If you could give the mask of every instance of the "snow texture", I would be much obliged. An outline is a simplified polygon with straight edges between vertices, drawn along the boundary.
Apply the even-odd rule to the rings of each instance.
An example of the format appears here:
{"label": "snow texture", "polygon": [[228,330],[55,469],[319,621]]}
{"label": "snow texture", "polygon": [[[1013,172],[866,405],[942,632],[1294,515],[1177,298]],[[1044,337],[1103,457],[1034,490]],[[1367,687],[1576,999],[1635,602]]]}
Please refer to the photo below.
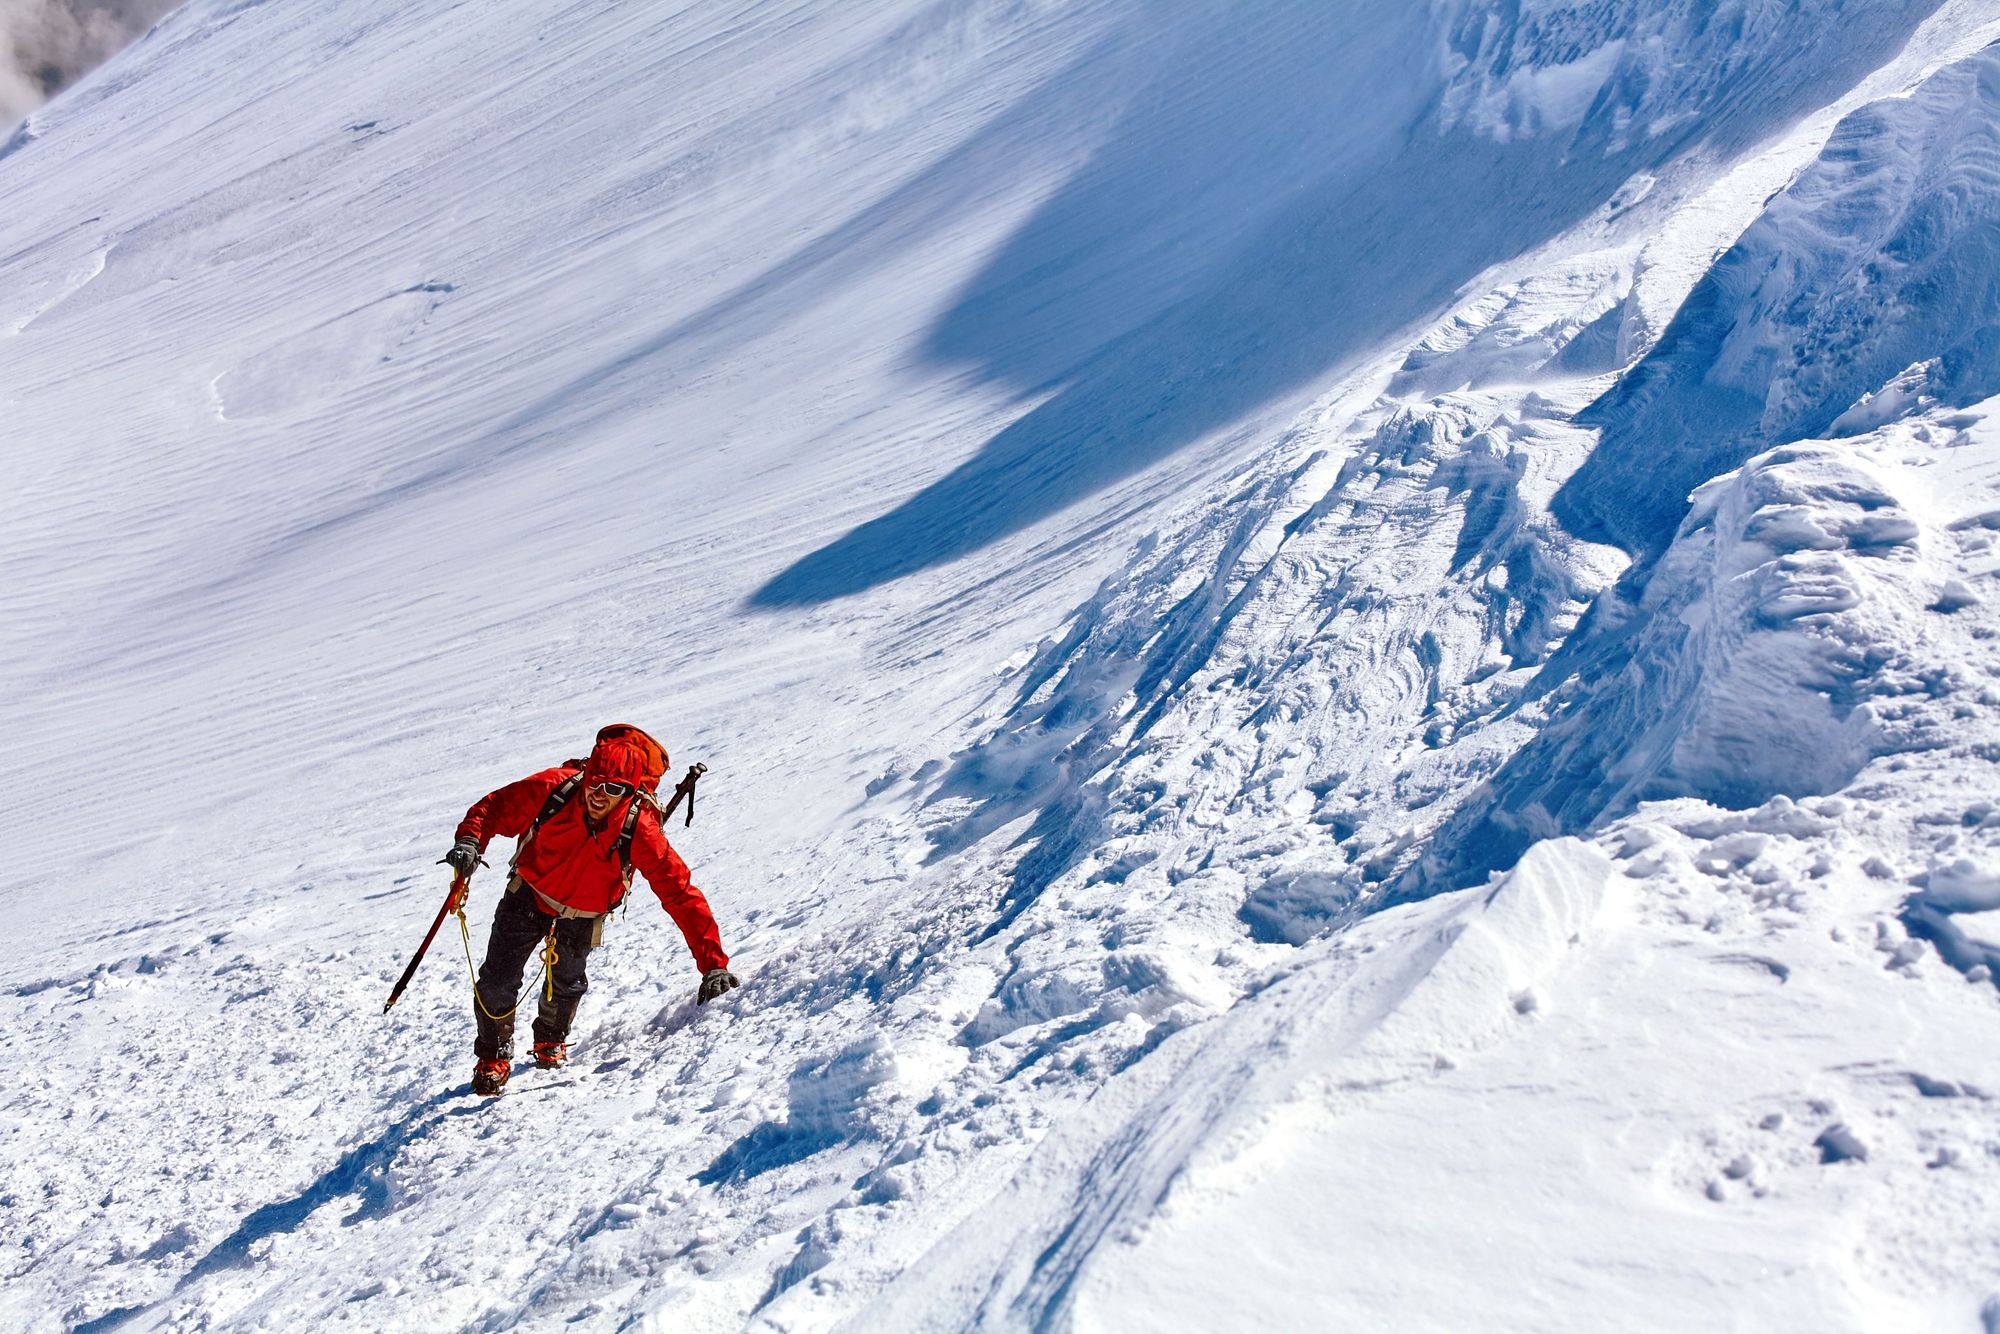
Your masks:
{"label": "snow texture", "polygon": [[[521,6],[194,0],[16,128],[0,149],[0,795],[10,813],[0,973],[0,1325],[10,1329],[2000,1329],[2000,1042],[2000,672],[1999,13],[1988,0],[1465,0],[1160,8],[1132,0]],[[380,1005],[440,900],[451,825],[482,792],[569,754],[618,718],[711,765],[696,823],[670,831],[714,904],[744,987],[703,1008],[678,934],[641,896],[594,957],[571,1065],[471,1099],[467,962],[451,922],[397,1009]],[[484,872],[471,905],[476,955],[501,877]]]}

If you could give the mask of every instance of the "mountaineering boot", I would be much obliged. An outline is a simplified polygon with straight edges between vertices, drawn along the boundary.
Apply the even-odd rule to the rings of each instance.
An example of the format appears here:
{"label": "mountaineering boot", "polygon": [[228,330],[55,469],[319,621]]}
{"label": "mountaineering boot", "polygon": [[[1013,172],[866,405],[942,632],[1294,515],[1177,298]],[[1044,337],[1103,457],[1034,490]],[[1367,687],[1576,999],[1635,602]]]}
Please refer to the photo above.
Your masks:
{"label": "mountaineering boot", "polygon": [[505,1019],[493,1019],[481,1005],[476,1005],[475,1069],[472,1081],[472,1092],[482,1096],[498,1095],[506,1084],[511,1073],[513,1018],[511,1012]]}
{"label": "mountaineering boot", "polygon": [[581,997],[558,997],[542,999],[533,1025],[534,1053],[538,1068],[551,1068],[563,1064],[566,1059],[568,1034],[574,1020]]}
{"label": "mountaineering boot", "polygon": [[494,1060],[508,1061],[511,1057],[514,1026],[512,1013],[502,1019],[495,1019],[488,1015],[482,1007],[476,1007],[475,1057],[483,1061]]}

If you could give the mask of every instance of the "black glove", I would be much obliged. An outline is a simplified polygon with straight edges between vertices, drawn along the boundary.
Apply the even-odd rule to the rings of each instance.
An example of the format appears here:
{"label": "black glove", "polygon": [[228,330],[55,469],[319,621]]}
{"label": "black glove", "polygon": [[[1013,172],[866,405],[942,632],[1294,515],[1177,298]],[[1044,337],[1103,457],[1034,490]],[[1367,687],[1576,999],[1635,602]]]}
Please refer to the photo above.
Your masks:
{"label": "black glove", "polygon": [[709,1001],[740,985],[739,979],[726,968],[717,968],[708,971],[704,976],[697,995],[697,1005],[704,1005]]}
{"label": "black glove", "polygon": [[458,840],[440,863],[450,866],[459,876],[470,877],[476,866],[482,864],[479,847],[475,840],[468,838]]}

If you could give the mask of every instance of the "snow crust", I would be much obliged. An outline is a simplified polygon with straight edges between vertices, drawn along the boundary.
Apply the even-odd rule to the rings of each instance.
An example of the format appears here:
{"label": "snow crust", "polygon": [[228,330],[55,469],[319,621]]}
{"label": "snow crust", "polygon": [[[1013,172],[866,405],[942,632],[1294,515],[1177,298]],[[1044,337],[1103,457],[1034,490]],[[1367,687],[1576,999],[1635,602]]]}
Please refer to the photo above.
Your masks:
{"label": "snow crust", "polygon": [[[1167,21],[1139,3],[468,7],[197,0],[20,127],[0,153],[0,400],[9,484],[0,500],[0,788],[12,817],[0,897],[20,924],[0,950],[1,1322],[10,1328],[1993,1328],[1999,1317],[1998,1009],[2000,424],[1993,355],[2000,15],[1985,3],[1242,5]],[[499,1101],[469,1099],[465,974],[452,925],[395,1012],[379,1005],[445,889],[433,863],[472,798],[569,753],[614,717],[638,720],[714,771],[678,844],[716,906],[744,988],[703,1009],[672,926],[643,905],[610,925],[566,1072],[523,1072]]]}

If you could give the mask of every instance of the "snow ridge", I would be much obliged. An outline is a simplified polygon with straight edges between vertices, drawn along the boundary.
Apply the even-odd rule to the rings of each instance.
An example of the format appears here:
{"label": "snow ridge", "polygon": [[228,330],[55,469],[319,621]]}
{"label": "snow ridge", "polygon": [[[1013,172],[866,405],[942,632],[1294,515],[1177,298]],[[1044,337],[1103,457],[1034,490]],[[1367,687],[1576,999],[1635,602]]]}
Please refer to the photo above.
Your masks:
{"label": "snow ridge", "polygon": [[1580,419],[1602,429],[1603,441],[1556,501],[1557,512],[1569,526],[1638,551],[1656,552],[1671,537],[1689,491],[1765,446],[1826,433],[1843,413],[1917,363],[1936,362],[1921,392],[1962,407],[2000,389],[1994,330],[2000,314],[2000,270],[1993,241],[2000,198],[2000,148],[1993,117],[2000,91],[2000,53],[1990,50],[1936,74],[1908,97],[1875,102],[1844,119],[1818,160],[1772,203],[1698,286],[1650,356]]}

